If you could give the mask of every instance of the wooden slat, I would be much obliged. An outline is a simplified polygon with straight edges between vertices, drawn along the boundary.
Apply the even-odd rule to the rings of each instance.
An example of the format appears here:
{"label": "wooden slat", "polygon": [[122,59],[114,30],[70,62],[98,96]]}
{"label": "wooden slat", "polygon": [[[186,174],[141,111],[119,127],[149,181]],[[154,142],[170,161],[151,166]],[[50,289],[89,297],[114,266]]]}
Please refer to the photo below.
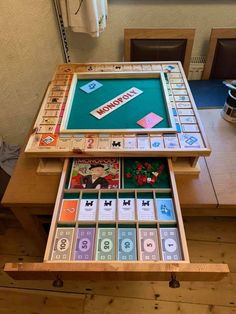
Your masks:
{"label": "wooden slat", "polygon": [[7,263],[3,270],[15,279],[38,279],[43,280],[54,279],[58,276],[68,280],[73,279],[88,280],[89,278],[95,280],[143,280],[147,281],[154,280],[162,281],[171,279],[171,275],[175,274],[180,281],[190,281],[194,280],[201,281],[211,281],[220,280],[229,273],[229,267],[225,264],[197,264],[185,263],[141,262],[127,262],[127,263],[115,261],[109,262],[97,262],[64,263]]}
{"label": "wooden slat", "polygon": [[183,222],[181,210],[180,206],[179,201],[175,179],[173,171],[173,168],[172,163],[170,159],[168,159],[169,170],[171,185],[172,189],[173,201],[175,205],[175,209],[178,223],[178,227],[181,241],[183,254],[185,260],[189,262],[189,256],[187,244],[186,239]]}
{"label": "wooden slat", "polygon": [[[185,223],[186,234],[188,241],[188,246],[191,252],[191,258],[192,262],[197,262],[202,255],[201,261],[208,262],[210,258],[212,262],[220,262],[224,259],[231,269],[231,273],[219,282],[186,282],[180,281],[181,287],[178,289],[170,290],[167,282],[143,281],[138,282],[124,281],[102,281],[88,280],[82,281],[78,280],[64,281],[64,285],[61,289],[53,287],[51,280],[26,280],[28,281],[19,280],[15,281],[2,271],[0,273],[1,287],[7,287],[8,295],[6,292],[4,300],[10,300],[12,293],[17,292],[17,288],[22,291],[22,298],[26,289],[33,294],[40,290],[43,294],[43,290],[46,290],[47,295],[51,295],[65,296],[65,308],[70,302],[70,296],[74,297],[78,294],[86,294],[88,303],[93,302],[91,295],[98,299],[100,294],[100,296],[106,296],[106,300],[113,300],[117,307],[117,311],[122,309],[121,300],[128,300],[124,302],[129,303],[129,313],[134,313],[136,307],[136,303],[142,302],[153,302],[164,305],[166,311],[169,307],[168,304],[181,305],[185,304],[190,306],[187,313],[199,310],[196,314],[201,313],[201,306],[206,306],[206,314],[210,303],[214,310],[220,306],[221,312],[225,314],[225,309],[234,309],[235,305],[236,277],[235,266],[236,255],[235,222],[235,218],[213,218],[207,217],[197,218],[188,217]],[[0,236],[1,249],[0,266],[1,268],[5,262],[19,262],[18,258],[23,258],[23,262],[39,262],[40,258],[33,256],[28,250],[32,247],[25,236],[23,236],[21,227],[14,225],[7,229],[7,234]],[[21,314],[20,302],[15,301],[15,305],[12,305],[12,309],[17,309]],[[30,309],[34,312],[31,304]],[[9,255],[3,254],[6,251]]]}
{"label": "wooden slat", "polygon": [[236,218],[234,217],[184,217],[184,225],[186,234],[188,241],[193,240],[198,241],[199,244],[202,241],[214,242],[214,245],[217,245],[219,243],[225,243],[230,244],[228,243],[236,244],[236,232],[235,234]]}
{"label": "wooden slat", "polygon": [[[59,183],[60,176],[56,175],[52,175],[46,176],[37,175],[36,171],[39,163],[39,158],[27,158],[22,152],[19,159],[18,159],[14,173],[10,180],[9,184],[2,200],[2,204],[7,207],[19,207],[29,207],[52,206],[53,203],[55,203],[55,199]],[[45,190],[45,186],[47,187]]]}
{"label": "wooden slat", "polygon": [[212,153],[210,157],[206,158],[206,161],[209,171],[214,187],[218,203],[218,207],[226,208],[230,208],[235,211],[236,205],[236,195],[235,197],[236,186],[236,126],[224,120],[221,116],[221,109],[214,110],[200,110],[200,115],[204,125],[212,149]]}
{"label": "wooden slat", "polygon": [[235,313],[235,307],[232,305],[220,306],[205,303],[181,302],[177,296],[175,301],[169,301],[168,296],[175,292],[172,289],[171,293],[167,293],[166,297],[162,299],[153,296],[149,299],[135,297],[131,298],[127,295],[120,297],[105,295],[97,295],[86,293],[82,294],[76,293],[69,293],[46,291],[19,289],[8,289],[0,288],[0,299],[1,313],[3,314],[16,313],[40,313],[48,313],[52,314],[63,313],[72,314],[76,313],[81,314],[98,314],[111,313],[116,314],[125,313],[129,314],[138,313],[143,313],[156,314],[157,312],[161,314],[177,313],[182,314],[188,313],[197,314],[202,313],[227,314],[231,314]]}
{"label": "wooden slat", "polygon": [[176,178],[177,189],[178,193],[183,214],[186,215],[194,208],[195,215],[201,215],[198,209],[203,209],[204,212],[207,209],[211,209],[211,214],[214,215],[215,210],[217,206],[217,201],[216,197],[209,173],[207,168],[206,163],[204,158],[199,158],[199,163],[201,171],[198,177],[189,175],[177,175]]}

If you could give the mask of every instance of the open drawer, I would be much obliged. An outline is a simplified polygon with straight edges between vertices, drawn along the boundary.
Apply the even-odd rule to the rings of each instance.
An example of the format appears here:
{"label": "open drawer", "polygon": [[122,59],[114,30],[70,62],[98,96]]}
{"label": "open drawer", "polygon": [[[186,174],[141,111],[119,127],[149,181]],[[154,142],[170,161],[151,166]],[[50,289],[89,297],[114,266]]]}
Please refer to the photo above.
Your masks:
{"label": "open drawer", "polygon": [[[62,281],[67,279],[96,280],[169,280],[171,287],[179,287],[179,280],[187,281],[220,280],[229,273],[228,264],[199,264],[190,262],[183,223],[171,160],[164,158],[151,158],[132,157],[126,158],[66,159],[64,165],[53,215],[43,263],[6,263],[4,270],[15,279],[49,279],[56,280],[55,284],[60,285]],[[99,178],[94,178],[95,174]]]}

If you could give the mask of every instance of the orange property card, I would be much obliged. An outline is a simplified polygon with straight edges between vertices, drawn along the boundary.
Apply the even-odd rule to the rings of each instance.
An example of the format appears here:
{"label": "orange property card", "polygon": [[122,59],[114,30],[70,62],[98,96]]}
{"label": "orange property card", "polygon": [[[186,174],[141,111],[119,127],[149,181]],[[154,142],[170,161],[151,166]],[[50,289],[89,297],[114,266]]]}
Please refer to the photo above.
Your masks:
{"label": "orange property card", "polygon": [[62,203],[59,220],[59,222],[75,222],[76,218],[76,216],[78,205],[79,200],[64,199]]}

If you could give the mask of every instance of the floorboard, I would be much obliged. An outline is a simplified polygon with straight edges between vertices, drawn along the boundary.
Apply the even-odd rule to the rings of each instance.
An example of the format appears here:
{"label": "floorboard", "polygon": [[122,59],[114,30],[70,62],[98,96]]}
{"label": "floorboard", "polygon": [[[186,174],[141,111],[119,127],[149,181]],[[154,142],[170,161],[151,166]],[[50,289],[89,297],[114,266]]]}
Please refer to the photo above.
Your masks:
{"label": "floorboard", "polygon": [[[167,282],[124,282],[86,281],[82,282],[66,281],[61,289],[53,287],[51,281],[15,281],[2,271],[0,271],[0,313],[34,314],[61,313],[95,314],[118,313],[155,313],[206,314],[227,314],[236,313],[236,218],[188,217],[185,221],[185,227],[191,262],[223,262],[228,264],[231,272],[226,278],[219,282],[182,282],[180,289],[170,289]],[[19,225],[11,221],[6,226],[4,233],[0,235],[0,263],[1,267],[7,262],[38,262],[42,260],[42,256],[37,255],[29,240]]]}

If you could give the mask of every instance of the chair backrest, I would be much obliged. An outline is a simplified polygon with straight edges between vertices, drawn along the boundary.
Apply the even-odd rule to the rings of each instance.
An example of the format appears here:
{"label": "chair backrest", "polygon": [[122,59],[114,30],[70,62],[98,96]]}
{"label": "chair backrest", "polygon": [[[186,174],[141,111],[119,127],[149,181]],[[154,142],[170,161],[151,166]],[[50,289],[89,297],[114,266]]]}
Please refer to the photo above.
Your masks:
{"label": "chair backrest", "polygon": [[206,80],[209,79],[236,79],[236,28],[213,28],[211,31],[211,35],[210,37],[208,50],[206,63],[204,69],[202,76],[202,79]]}
{"label": "chair backrest", "polygon": [[186,75],[188,74],[193,44],[195,33],[195,29],[188,29],[184,28],[180,29],[151,29],[145,28],[147,29],[124,29],[124,61],[181,61]]}

